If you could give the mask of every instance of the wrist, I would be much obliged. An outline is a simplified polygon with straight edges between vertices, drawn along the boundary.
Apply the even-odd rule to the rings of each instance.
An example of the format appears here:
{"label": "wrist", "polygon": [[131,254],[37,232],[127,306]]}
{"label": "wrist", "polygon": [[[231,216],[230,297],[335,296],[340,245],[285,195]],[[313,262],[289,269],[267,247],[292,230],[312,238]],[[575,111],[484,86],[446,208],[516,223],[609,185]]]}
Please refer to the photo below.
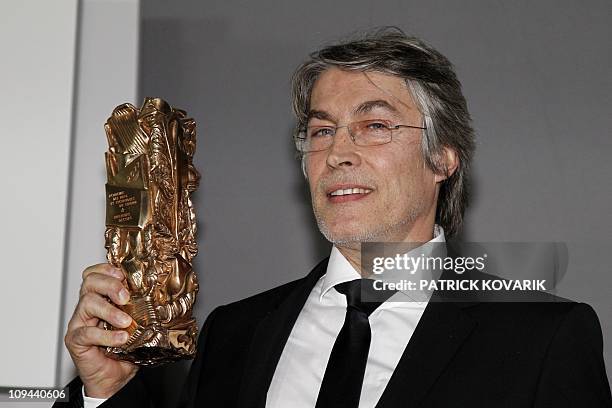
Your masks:
{"label": "wrist", "polygon": [[135,372],[127,378],[122,381],[101,381],[93,383],[83,381],[83,389],[84,395],[90,398],[103,399],[107,399],[111,397],[124,387],[135,375],[137,373]]}

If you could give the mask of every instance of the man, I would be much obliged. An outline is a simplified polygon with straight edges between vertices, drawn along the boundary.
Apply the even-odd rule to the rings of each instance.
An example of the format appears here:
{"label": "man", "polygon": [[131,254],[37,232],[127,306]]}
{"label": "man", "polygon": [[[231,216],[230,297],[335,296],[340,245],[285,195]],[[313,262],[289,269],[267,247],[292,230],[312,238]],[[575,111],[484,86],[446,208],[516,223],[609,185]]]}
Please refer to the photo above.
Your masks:
{"label": "man", "polygon": [[[311,55],[293,76],[293,108],[297,117],[296,145],[302,156],[302,167],[309,185],[315,217],[323,235],[334,244],[331,255],[304,278],[238,302],[216,308],[206,320],[199,341],[198,350],[181,397],[181,407],[456,407],[547,407],[551,406],[612,407],[602,355],[602,336],[597,318],[590,306],[569,302],[537,303],[423,302],[389,301],[368,308],[356,293],[354,283],[362,284],[360,252],[362,242],[444,242],[459,231],[467,201],[466,185],[474,144],[466,103],[450,62],[431,47],[394,29],[385,29],[360,39],[327,47]],[[80,375],[70,385],[71,406],[81,406],[83,394],[87,407],[151,406],[146,385],[134,365],[105,358],[99,347],[121,345],[126,339],[125,332],[108,332],[96,327],[102,319],[121,329],[127,327],[131,320],[102,297],[107,296],[118,305],[128,301],[121,285],[122,273],[104,264],[85,269],[80,299],[64,339]]]}

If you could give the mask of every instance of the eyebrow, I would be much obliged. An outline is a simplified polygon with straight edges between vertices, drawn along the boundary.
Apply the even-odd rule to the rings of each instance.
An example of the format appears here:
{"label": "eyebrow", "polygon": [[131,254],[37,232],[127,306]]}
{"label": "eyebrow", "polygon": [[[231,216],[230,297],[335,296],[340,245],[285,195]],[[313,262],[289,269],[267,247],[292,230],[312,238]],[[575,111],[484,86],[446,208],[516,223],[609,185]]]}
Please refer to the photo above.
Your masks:
{"label": "eyebrow", "polygon": [[319,110],[310,110],[308,113],[306,120],[307,122],[314,118],[316,119],[323,120],[334,121],[332,115],[327,112]]}
{"label": "eyebrow", "polygon": [[385,100],[380,99],[378,100],[373,100],[364,102],[359,105],[354,111],[355,114],[363,114],[368,113],[377,108],[381,108],[386,110],[394,114],[398,114],[399,113],[397,109]]}
{"label": "eyebrow", "polygon": [[[368,113],[377,108],[381,108],[386,110],[394,114],[399,114],[398,110],[392,105],[386,101],[381,99],[363,102],[354,109],[354,114],[363,114]],[[333,122],[335,121],[333,116],[329,113],[325,111],[312,109],[308,112],[306,120],[307,122],[311,119],[327,120]]]}

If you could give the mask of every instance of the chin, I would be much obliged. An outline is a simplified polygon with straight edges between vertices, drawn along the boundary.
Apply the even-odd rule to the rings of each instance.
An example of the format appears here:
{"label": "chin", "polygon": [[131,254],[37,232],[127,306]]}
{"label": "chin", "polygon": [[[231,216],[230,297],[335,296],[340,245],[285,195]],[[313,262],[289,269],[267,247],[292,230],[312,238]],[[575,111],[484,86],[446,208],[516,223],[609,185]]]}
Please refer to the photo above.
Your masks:
{"label": "chin", "polygon": [[317,222],[319,229],[326,239],[333,244],[340,246],[358,246],[361,242],[376,241],[380,236],[380,231],[375,231],[371,228],[363,228],[363,226],[358,223],[354,223],[354,225],[346,225],[349,223],[344,223],[336,222],[331,225],[319,218]]}

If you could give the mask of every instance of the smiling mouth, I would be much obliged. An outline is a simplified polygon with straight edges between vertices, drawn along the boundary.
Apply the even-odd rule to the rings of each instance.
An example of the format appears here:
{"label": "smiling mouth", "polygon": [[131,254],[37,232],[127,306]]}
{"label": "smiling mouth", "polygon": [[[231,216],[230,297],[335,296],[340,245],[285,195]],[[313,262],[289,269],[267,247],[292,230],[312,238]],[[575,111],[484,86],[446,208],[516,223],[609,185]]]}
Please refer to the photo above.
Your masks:
{"label": "smiling mouth", "polygon": [[347,189],[340,189],[333,191],[327,195],[330,196],[341,196],[357,194],[361,194],[363,195],[368,194],[372,191],[371,189],[357,188],[351,188]]}
{"label": "smiling mouth", "polygon": [[332,191],[327,194],[328,200],[330,203],[335,204],[345,203],[353,201],[360,200],[368,196],[373,190],[368,188],[357,187],[353,188],[345,188],[337,189]]}

